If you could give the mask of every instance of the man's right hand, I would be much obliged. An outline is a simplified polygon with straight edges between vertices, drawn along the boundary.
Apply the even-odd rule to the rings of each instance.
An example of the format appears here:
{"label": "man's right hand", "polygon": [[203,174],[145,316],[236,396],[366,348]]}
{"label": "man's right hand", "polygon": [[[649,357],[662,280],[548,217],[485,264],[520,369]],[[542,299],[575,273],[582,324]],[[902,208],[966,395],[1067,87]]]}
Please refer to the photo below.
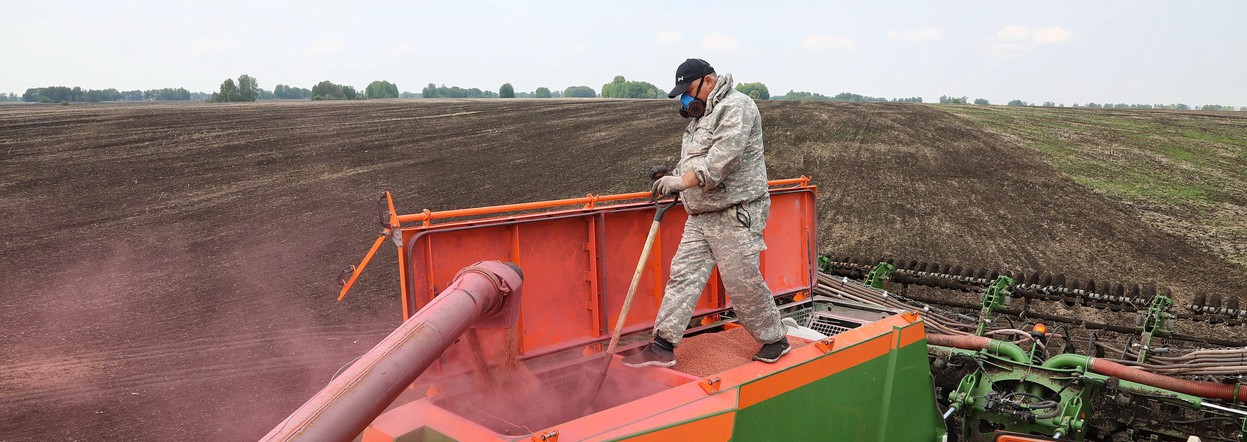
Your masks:
{"label": "man's right hand", "polygon": [[687,188],[682,177],[672,176],[663,176],[654,182],[652,189],[652,193],[663,196],[675,194],[686,189]]}

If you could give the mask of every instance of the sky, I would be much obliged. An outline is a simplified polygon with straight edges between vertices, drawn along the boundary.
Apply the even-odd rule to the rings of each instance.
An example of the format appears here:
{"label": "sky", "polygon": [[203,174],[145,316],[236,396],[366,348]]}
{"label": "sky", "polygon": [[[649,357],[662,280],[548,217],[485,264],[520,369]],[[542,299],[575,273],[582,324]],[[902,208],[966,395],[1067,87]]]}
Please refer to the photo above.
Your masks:
{"label": "sky", "polygon": [[763,82],[774,96],[793,90],[833,95],[842,92],[892,98],[919,96],[932,103],[942,95],[984,98],[999,105],[1014,99],[1037,103],[1173,103],[1247,106],[1247,0],[1120,1],[918,1],[718,2],[458,1],[355,2],[277,1],[0,1],[0,91],[21,94],[30,87],[59,86],[123,90],[185,87],[192,91],[214,92],[224,79],[250,74],[267,90],[279,83],[307,88],[324,79],[361,88],[373,80],[388,80],[404,91],[418,92],[429,83],[494,90],[507,81],[518,91],[586,85],[598,90],[617,75],[670,89],[676,66],[686,58],[703,58],[738,82]]}

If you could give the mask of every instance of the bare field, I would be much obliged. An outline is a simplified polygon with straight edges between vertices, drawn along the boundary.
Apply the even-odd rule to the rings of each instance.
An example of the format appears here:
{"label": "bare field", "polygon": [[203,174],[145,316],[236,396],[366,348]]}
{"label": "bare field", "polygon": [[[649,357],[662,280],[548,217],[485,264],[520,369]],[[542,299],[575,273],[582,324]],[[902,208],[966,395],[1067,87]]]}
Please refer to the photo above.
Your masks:
{"label": "bare field", "polygon": [[[97,439],[253,439],[261,436],[319,388],[343,365],[378,341],[401,321],[393,251],[383,250],[344,302],[336,303],[338,270],[358,261],[377,233],[372,203],[381,190],[391,190],[402,213],[645,190],[649,164],[675,164],[683,121],[666,101],[596,100],[462,100],[40,106],[0,106],[0,215],[4,220],[0,281],[0,440]],[[1196,289],[1236,296],[1246,270],[1111,196],[1070,178],[1021,141],[935,107],[895,104],[762,102],[770,177],[809,175],[819,187],[819,250],[836,255],[889,256],[1011,270],[1062,272],[1073,278],[1157,282],[1174,288],[1182,304]]]}

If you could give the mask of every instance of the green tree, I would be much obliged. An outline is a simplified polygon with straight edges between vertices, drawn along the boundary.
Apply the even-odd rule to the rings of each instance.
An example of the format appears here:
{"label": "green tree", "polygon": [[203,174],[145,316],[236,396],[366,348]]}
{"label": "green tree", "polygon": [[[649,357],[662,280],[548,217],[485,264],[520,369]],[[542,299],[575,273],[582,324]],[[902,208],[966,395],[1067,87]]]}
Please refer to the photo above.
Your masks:
{"label": "green tree", "polygon": [[534,93],[534,98],[551,98],[551,91],[546,87],[538,87]]}
{"label": "green tree", "polygon": [[939,99],[939,104],[965,104],[969,103],[968,97],[955,97],[943,95]]}
{"label": "green tree", "polygon": [[429,83],[426,87],[422,89],[421,94],[422,98],[438,98],[438,90],[437,86],[433,83]]}
{"label": "green tree", "polygon": [[239,93],[239,101],[255,101],[260,95],[258,83],[255,78],[245,74],[243,74],[238,79],[238,83],[237,85]]}
{"label": "green tree", "polygon": [[282,84],[279,84],[275,86],[273,93],[274,97],[280,99],[307,99],[311,98],[311,92],[309,89],[294,87]]}
{"label": "green tree", "polygon": [[230,102],[241,101],[241,96],[239,88],[232,78],[227,78],[221,85],[218,92],[213,94],[209,101],[216,102]]}
{"label": "green tree", "polygon": [[1010,101],[1006,104],[1009,106],[1026,106],[1027,104],[1021,100],[1015,99]]}
{"label": "green tree", "polygon": [[843,92],[830,98],[834,101],[864,102],[884,102],[889,101],[885,98],[879,97],[864,96],[859,94]]}
{"label": "green tree", "polygon": [[614,77],[611,83],[604,84],[601,89],[602,93],[601,96],[605,98],[645,98],[652,99],[661,96],[660,90],[655,86],[647,82],[629,82],[622,75]]}
{"label": "green tree", "polygon": [[387,81],[372,81],[365,89],[364,98],[399,98],[399,92],[396,85]]}
{"label": "green tree", "polygon": [[592,98],[597,96],[596,92],[591,88],[587,86],[570,86],[564,90],[563,97],[568,98]]}
{"label": "green tree", "polygon": [[736,89],[741,92],[749,96],[755,100],[766,100],[770,98],[769,90],[766,85],[760,82],[756,82],[752,83],[741,83],[737,84]]}
{"label": "green tree", "polygon": [[829,100],[832,98],[821,94],[802,91],[790,91],[778,99],[783,100],[799,101],[814,100],[821,101],[824,100]]}
{"label": "green tree", "polygon": [[351,86],[345,86],[336,84],[327,80],[316,84],[311,90],[311,100],[332,100],[357,99],[357,91]]}
{"label": "green tree", "polygon": [[982,98],[976,98],[973,103],[976,105],[988,105],[991,103],[987,100]]}
{"label": "green tree", "polygon": [[499,98],[515,98],[515,93],[513,87],[510,83],[504,83],[499,90]]}

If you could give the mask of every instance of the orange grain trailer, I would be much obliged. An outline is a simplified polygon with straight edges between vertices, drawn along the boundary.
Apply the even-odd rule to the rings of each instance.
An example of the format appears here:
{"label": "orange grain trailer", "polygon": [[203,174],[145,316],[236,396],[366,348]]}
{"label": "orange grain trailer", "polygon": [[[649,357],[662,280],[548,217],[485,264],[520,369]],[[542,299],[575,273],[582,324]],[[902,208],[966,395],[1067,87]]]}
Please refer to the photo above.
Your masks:
{"label": "orange grain trailer", "polygon": [[[771,213],[764,235],[768,248],[762,254],[762,271],[785,318],[794,350],[773,365],[749,360],[759,345],[736,324],[730,296],[715,273],[704,291],[672,368],[630,369],[619,364],[620,356],[647,343],[686,215],[679,205],[664,218],[623,328],[624,338],[617,354],[604,354],[656,210],[647,193],[610,195],[471,209],[398,215],[387,193],[380,204],[382,232],[362,265],[342,277],[344,294],[380,246],[388,241],[397,246],[404,324],[272,431],[265,439],[380,440],[863,440],[938,441],[947,435],[934,395],[922,318],[916,314],[812,295],[816,277],[815,188],[804,178],[771,181]],[[606,370],[600,392],[594,387]]]}

